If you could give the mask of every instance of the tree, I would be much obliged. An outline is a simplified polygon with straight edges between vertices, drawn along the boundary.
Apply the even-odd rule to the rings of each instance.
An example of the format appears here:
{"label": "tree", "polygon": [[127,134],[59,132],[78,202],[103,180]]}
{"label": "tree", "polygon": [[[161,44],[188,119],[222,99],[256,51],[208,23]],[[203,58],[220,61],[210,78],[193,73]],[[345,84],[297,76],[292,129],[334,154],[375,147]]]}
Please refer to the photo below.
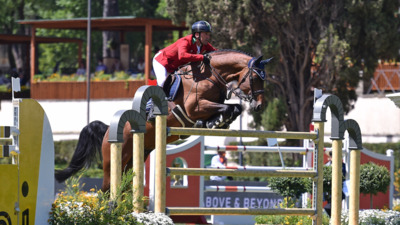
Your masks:
{"label": "tree", "polygon": [[[7,0],[3,0],[0,9],[1,14],[0,23],[0,32],[6,34],[19,34],[30,35],[30,31],[29,27],[17,24],[17,20],[34,19],[58,19],[87,18],[87,1],[73,0],[21,0],[15,1]],[[78,49],[76,44],[64,43],[57,43],[53,44],[39,44],[37,49],[38,55],[38,67],[41,72],[48,75],[61,68],[71,68],[77,66],[77,58]],[[146,1],[140,0],[111,0],[107,2],[107,15],[111,16],[118,15],[125,16],[148,17],[162,17],[166,15],[163,10],[165,4],[159,8],[160,0],[150,0]],[[23,69],[30,68],[26,55],[28,54],[28,49],[26,45],[16,45],[9,46],[9,54],[11,66],[18,69]],[[77,38],[81,39],[85,42],[87,37],[86,31],[37,29],[37,36],[72,38]],[[126,41],[131,47],[131,51],[137,56],[143,55],[143,49],[144,36],[143,32],[128,32]],[[102,34],[99,32],[92,32],[92,48],[93,52],[92,65],[94,68],[96,59],[103,56],[102,47]],[[103,17],[103,11],[104,1],[95,1],[91,0],[92,17]],[[166,34],[155,33],[154,43],[162,43],[166,38]],[[105,46],[115,46],[113,41],[107,40]],[[110,54],[105,57],[111,57],[110,48],[105,50]],[[119,45],[119,37],[111,39],[118,41],[117,45]],[[114,13],[117,5],[119,13]],[[86,53],[84,51],[82,57],[85,57]],[[29,70],[24,73],[29,75]],[[117,55],[114,51],[113,55]]]}
{"label": "tree", "polygon": [[380,192],[386,193],[387,190],[390,183],[390,174],[387,168],[383,166],[376,165],[375,163],[369,162],[361,165],[360,170],[360,192],[364,194],[370,194],[370,208],[373,208],[373,195],[375,195]]}
{"label": "tree", "polygon": [[[102,53],[104,58],[119,58],[119,54],[120,38],[119,32],[113,31],[104,31],[102,32],[103,38],[103,53]],[[103,17],[113,17],[121,15],[119,13],[118,0],[104,0],[103,15]]]}
{"label": "tree", "polygon": [[[320,1],[316,0],[308,1],[286,0],[241,0],[227,1],[195,0],[186,2],[182,0],[167,0],[169,13],[175,22],[185,20],[189,25],[197,20],[208,20],[213,26],[213,44],[219,48],[238,48],[258,55],[262,54],[275,57],[273,65],[266,67],[269,71],[267,90],[266,94],[269,101],[277,97],[285,105],[286,113],[286,118],[280,122],[290,131],[306,131],[311,121],[313,104],[313,88],[320,88],[326,93],[336,94],[342,101],[346,112],[350,111],[357,97],[355,91],[360,79],[359,70],[364,70],[364,79],[368,79],[373,74],[379,58],[388,59],[396,57],[399,46],[399,38],[397,32],[399,21],[396,15],[399,3],[394,0],[368,1]],[[259,128],[261,117],[255,117],[254,127]]]}
{"label": "tree", "polygon": [[282,196],[287,199],[287,203],[296,203],[297,201],[303,193],[312,191],[311,190],[312,184],[311,180],[307,178],[291,177],[272,177],[268,179],[269,185],[270,188],[278,193]]}
{"label": "tree", "polygon": [[[37,6],[33,4],[33,1],[29,0],[24,0],[16,1],[6,0],[1,2],[2,6],[0,9],[1,16],[0,19],[0,33],[11,34],[27,35],[31,32],[23,25],[19,25],[15,22],[18,20],[23,20],[26,18],[31,18],[35,15],[34,13]],[[28,53],[26,46],[23,44],[14,44],[10,45],[7,45],[7,49],[11,66],[13,68],[27,75],[29,74],[29,65],[26,56]],[[38,1],[37,4],[40,5],[43,1]]]}

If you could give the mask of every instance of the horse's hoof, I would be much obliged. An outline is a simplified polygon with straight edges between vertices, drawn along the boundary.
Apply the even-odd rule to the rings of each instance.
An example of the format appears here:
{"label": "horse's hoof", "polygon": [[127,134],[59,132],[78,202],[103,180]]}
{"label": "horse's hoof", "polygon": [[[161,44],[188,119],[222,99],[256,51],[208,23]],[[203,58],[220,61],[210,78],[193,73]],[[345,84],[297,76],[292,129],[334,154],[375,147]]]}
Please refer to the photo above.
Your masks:
{"label": "horse's hoof", "polygon": [[146,120],[151,123],[155,123],[155,117],[150,117]]}
{"label": "horse's hoof", "polygon": [[204,122],[201,120],[197,120],[193,126],[193,128],[203,128],[204,126]]}

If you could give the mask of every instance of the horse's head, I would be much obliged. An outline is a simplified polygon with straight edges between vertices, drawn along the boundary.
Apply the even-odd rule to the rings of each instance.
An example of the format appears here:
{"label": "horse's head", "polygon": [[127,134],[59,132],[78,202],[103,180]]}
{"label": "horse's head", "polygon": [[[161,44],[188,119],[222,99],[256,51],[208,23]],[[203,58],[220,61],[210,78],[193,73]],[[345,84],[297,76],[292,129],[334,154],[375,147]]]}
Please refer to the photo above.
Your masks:
{"label": "horse's head", "polygon": [[241,99],[248,100],[251,104],[252,109],[257,112],[263,109],[265,101],[264,92],[264,86],[266,75],[264,69],[265,65],[273,58],[262,60],[262,56],[258,56],[260,57],[255,57],[248,60],[247,64],[247,68],[242,70],[238,79],[238,88],[245,94],[237,94]]}
{"label": "horse's head", "polygon": [[[233,88],[228,87],[228,94],[227,99],[230,99],[232,92],[241,99],[250,102],[251,106],[254,111],[260,111],[264,106],[265,101],[264,96],[264,82],[266,78],[264,66],[272,59],[262,60],[262,56],[254,58],[242,52],[231,50],[221,50],[211,53],[211,65],[213,69],[213,74],[216,78],[221,77],[225,82],[225,84],[232,81],[238,81],[237,88],[231,89]],[[222,79],[216,79],[220,81]]]}

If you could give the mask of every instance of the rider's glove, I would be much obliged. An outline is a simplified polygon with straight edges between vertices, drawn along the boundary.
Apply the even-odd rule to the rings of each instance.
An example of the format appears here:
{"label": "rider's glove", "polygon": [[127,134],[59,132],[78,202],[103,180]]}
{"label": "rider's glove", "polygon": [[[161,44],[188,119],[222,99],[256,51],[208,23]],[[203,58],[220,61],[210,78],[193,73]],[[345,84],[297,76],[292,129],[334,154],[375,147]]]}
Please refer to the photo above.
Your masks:
{"label": "rider's glove", "polygon": [[203,60],[204,64],[205,64],[209,65],[210,63],[211,56],[208,54],[204,54],[203,56]]}

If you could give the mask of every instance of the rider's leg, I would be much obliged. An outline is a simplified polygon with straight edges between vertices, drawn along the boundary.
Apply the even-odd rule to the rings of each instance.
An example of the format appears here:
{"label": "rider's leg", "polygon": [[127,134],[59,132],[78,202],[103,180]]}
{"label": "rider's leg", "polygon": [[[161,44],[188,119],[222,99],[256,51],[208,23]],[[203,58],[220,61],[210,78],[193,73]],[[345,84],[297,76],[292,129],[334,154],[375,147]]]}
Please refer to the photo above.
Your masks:
{"label": "rider's leg", "polygon": [[157,81],[157,85],[162,87],[165,81],[168,74],[166,68],[155,59],[159,53],[161,52],[157,53],[153,59],[153,69],[156,76]]}
{"label": "rider's leg", "polygon": [[[153,69],[156,76],[158,86],[162,87],[165,81],[168,74],[166,68],[155,59],[161,52],[160,52],[156,54],[153,59]],[[149,99],[146,106],[146,111],[149,113],[148,118],[149,121],[152,122],[155,120],[155,116],[153,114],[153,108],[152,99]]]}

